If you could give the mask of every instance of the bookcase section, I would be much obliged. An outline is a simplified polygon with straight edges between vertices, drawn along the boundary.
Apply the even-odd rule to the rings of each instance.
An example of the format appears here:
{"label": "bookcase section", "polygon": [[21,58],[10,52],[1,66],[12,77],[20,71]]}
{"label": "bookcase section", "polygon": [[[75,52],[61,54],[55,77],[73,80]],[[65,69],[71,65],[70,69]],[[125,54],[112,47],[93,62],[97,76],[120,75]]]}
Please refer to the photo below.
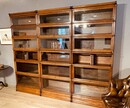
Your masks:
{"label": "bookcase section", "polygon": [[[95,106],[95,107],[99,106],[99,107],[103,108],[102,100],[101,99],[101,95],[107,92],[107,88],[110,80],[111,80],[113,72],[112,73],[113,64],[113,60],[114,42],[115,20],[116,12],[115,14],[116,7],[116,3],[111,3],[113,4],[106,4],[95,6],[97,5],[85,6],[79,6],[73,7],[73,12],[72,10],[73,15],[73,19],[72,24],[73,25],[72,48],[73,63],[72,68],[72,88],[73,86],[72,93],[72,101],[74,102],[86,104]],[[96,101],[95,103],[93,102]]]}

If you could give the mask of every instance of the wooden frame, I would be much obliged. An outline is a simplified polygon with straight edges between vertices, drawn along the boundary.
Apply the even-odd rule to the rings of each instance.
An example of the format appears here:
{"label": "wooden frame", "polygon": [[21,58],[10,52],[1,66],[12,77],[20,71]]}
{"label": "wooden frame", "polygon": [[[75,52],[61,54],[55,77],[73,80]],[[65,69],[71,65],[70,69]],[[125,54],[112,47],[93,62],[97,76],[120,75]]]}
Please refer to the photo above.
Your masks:
{"label": "wooden frame", "polygon": [[1,44],[12,44],[12,38],[11,29],[9,28],[3,28],[5,29],[0,29],[0,36]]}

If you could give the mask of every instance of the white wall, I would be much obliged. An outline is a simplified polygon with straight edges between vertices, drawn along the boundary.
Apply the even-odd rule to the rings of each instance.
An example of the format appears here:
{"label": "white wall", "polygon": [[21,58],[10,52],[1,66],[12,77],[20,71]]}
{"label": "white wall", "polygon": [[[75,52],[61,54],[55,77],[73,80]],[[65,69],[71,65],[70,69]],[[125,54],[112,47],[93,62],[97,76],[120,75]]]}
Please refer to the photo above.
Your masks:
{"label": "white wall", "polygon": [[[117,73],[119,73],[120,78],[123,78],[129,75],[130,75],[130,50],[129,44],[130,40],[130,32],[129,28],[130,24],[130,19],[129,21],[130,16],[129,12],[130,8],[130,1],[128,0],[117,0],[118,5],[117,22],[116,37],[115,42],[116,40],[115,48],[114,71]],[[113,0],[0,0],[0,28],[3,28],[10,27],[10,20],[8,14],[8,13],[21,12],[35,10],[39,10],[51,8],[55,8],[62,7],[79,5],[92,4],[97,3],[115,1]],[[10,65],[12,67],[14,67],[13,60],[13,53],[12,46],[10,45],[0,45],[0,49],[1,53],[0,58],[0,63],[2,63]],[[10,85],[15,85],[16,83],[15,76],[14,72],[10,74],[8,74],[7,79],[7,83]]]}

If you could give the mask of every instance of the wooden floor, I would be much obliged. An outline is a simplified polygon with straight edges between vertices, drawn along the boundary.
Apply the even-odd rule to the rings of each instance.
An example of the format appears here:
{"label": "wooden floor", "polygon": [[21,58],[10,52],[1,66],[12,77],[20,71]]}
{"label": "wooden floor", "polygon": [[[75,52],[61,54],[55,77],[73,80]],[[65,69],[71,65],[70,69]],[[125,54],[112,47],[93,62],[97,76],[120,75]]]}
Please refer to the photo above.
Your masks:
{"label": "wooden floor", "polygon": [[16,87],[5,87],[1,89],[0,92],[0,108],[95,108],[93,107],[87,106],[73,103],[59,100],[48,98],[43,97],[29,94],[16,91],[15,88]]}

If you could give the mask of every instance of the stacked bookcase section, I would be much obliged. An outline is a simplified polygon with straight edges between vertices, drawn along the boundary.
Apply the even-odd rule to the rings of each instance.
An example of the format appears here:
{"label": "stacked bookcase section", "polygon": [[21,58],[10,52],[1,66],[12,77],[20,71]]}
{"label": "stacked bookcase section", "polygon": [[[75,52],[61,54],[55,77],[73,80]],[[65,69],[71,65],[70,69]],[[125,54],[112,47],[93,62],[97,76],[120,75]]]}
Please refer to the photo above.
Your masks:
{"label": "stacked bookcase section", "polygon": [[114,44],[115,26],[115,10],[116,4],[114,3],[110,3],[106,4],[91,5],[83,6],[78,6],[73,8],[73,40],[72,38],[73,43],[72,50],[73,56],[72,77],[73,90],[72,98],[73,102],[84,103],[90,105],[102,107],[101,94],[105,93],[107,90],[108,84],[112,77],[113,59]]}
{"label": "stacked bookcase section", "polygon": [[56,98],[70,101],[71,93],[71,83],[70,85],[71,77],[71,10],[68,8],[62,8],[58,9],[54,9],[44,10],[38,11],[39,21],[39,39],[40,50],[41,70],[41,74],[42,92],[42,96],[44,96]]}
{"label": "stacked bookcase section", "polygon": [[38,42],[36,28],[36,11],[31,11],[33,12],[25,12],[9,14],[12,22],[12,27],[11,25],[12,33],[13,44],[14,56],[15,68],[17,81],[17,85],[16,89],[19,91],[27,92],[35,94],[40,95],[40,69],[38,59],[39,61],[38,54]]}

